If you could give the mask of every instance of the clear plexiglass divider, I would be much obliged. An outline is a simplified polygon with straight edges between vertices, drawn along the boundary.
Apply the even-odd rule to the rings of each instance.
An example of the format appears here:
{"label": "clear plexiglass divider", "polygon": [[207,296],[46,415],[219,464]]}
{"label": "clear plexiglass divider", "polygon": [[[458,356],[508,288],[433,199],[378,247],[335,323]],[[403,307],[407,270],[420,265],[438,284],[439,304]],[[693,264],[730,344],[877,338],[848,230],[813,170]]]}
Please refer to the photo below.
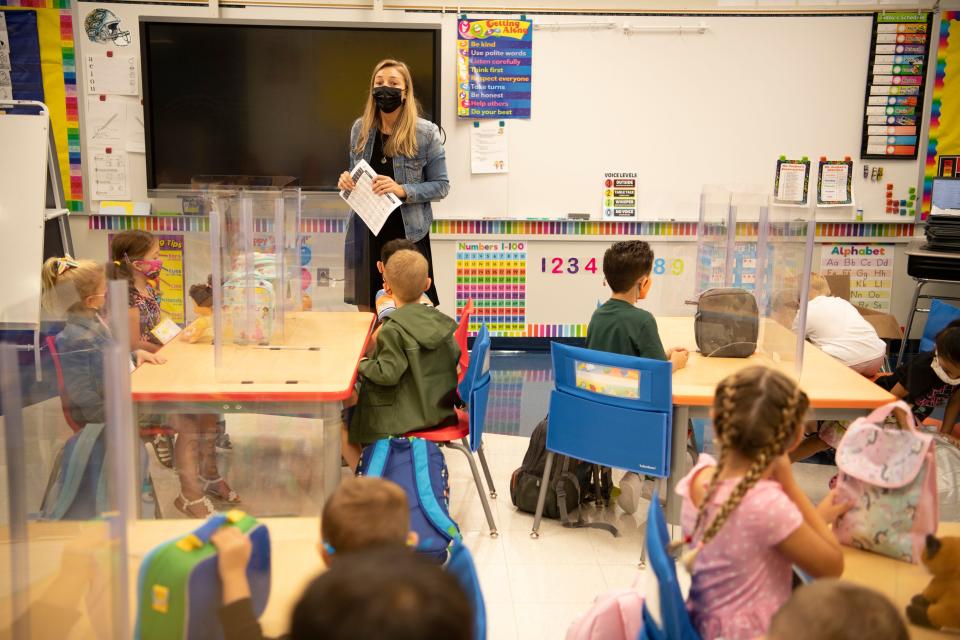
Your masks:
{"label": "clear plexiglass divider", "polygon": [[[135,615],[127,547],[127,522],[140,511],[138,470],[142,449],[136,443],[130,392],[131,351],[127,330],[127,282],[113,283],[106,295],[112,308],[94,312],[83,292],[68,277],[59,279],[53,297],[60,312],[47,314],[43,330],[51,339],[44,347],[46,388],[25,375],[13,345],[0,344],[0,396],[3,408],[0,450],[0,551],[0,637],[35,640],[54,638],[130,638]],[[103,273],[103,266],[84,263],[62,269]],[[59,396],[45,397],[44,388],[59,389]]]}
{"label": "clear plexiglass divider", "polygon": [[800,375],[803,359],[806,306],[808,287],[812,261],[814,218],[811,207],[784,206],[774,203],[769,195],[758,189],[737,190],[707,184],[701,192],[698,232],[696,294],[691,304],[707,289],[728,288],[741,289],[752,293],[756,300],[759,318],[757,353],[764,361],[796,376]]}

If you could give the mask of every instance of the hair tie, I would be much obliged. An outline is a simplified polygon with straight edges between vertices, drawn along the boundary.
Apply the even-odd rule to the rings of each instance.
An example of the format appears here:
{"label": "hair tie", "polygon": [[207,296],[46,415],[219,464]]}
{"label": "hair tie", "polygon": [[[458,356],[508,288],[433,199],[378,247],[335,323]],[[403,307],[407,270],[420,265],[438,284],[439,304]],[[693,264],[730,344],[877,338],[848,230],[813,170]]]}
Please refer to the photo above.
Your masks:
{"label": "hair tie", "polygon": [[113,264],[117,266],[121,266],[121,262],[117,260],[115,260],[114,259]]}
{"label": "hair tie", "polygon": [[72,268],[76,268],[80,265],[68,255],[61,258],[57,259],[57,276],[61,275],[68,270]]}

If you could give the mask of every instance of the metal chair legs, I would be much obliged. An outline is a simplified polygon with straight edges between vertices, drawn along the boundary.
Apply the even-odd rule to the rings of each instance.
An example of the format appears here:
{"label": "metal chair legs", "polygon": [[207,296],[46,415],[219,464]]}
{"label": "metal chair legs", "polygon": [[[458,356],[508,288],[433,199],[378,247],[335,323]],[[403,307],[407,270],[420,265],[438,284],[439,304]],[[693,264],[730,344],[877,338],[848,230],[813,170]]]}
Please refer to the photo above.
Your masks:
{"label": "metal chair legs", "polygon": [[498,537],[498,533],[491,509],[480,477],[480,474],[472,453],[468,447],[463,444],[454,442],[449,442],[445,445],[462,452],[467,458],[481,502],[490,531],[490,536],[494,538]]}
{"label": "metal chair legs", "polygon": [[548,482],[550,475],[554,458],[554,453],[548,450],[546,459],[544,473],[541,482],[538,498],[533,527],[530,537],[535,539],[539,538],[539,530],[542,518],[543,510],[545,505]]}
{"label": "metal chair legs", "polygon": [[497,492],[493,480],[485,455],[482,442],[481,443],[477,450],[477,454],[480,462],[480,465],[484,474],[491,499],[497,499]]}

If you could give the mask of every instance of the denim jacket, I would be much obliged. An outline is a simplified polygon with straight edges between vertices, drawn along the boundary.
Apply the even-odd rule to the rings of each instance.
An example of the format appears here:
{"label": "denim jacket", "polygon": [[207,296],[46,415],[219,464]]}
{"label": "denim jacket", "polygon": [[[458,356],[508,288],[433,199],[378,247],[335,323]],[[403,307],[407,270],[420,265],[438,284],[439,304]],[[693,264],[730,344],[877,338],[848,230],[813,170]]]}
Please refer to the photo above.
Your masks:
{"label": "denim jacket", "polygon": [[[418,148],[417,154],[413,159],[398,154],[393,159],[395,181],[403,187],[407,196],[400,208],[403,220],[406,238],[414,242],[421,240],[428,234],[433,219],[430,203],[444,198],[449,193],[449,184],[445,160],[445,152],[440,139],[438,126],[424,119],[418,119],[416,132]],[[350,144],[349,167],[353,167],[360,159],[354,150],[360,135],[361,120],[357,118],[351,129]],[[371,160],[375,131],[370,132],[362,156],[367,162]]]}
{"label": "denim jacket", "polygon": [[96,317],[82,314],[70,314],[64,328],[55,339],[57,351],[61,362],[64,384],[70,403],[72,417],[81,424],[105,422],[104,397],[104,354],[110,343],[111,337],[109,331]]}

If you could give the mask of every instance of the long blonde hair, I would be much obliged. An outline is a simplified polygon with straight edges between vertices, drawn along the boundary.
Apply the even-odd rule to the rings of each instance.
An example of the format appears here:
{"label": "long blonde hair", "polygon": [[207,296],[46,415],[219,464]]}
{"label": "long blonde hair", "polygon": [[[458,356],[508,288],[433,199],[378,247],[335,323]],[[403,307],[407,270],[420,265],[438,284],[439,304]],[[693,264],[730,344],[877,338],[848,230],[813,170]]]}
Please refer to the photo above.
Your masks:
{"label": "long blonde hair", "polygon": [[[730,451],[736,451],[753,462],[702,534],[698,547],[707,544],[715,537],[729,517],[775,458],[783,454],[801,427],[809,405],[808,397],[793,380],[773,369],[754,365],[725,378],[718,386],[714,402],[714,429],[721,446],[719,461],[699,509],[692,536],[695,542],[700,529],[707,524],[707,511],[720,483],[720,478]],[[694,556],[685,559],[689,567]]]}
{"label": "long blonde hair", "polygon": [[68,256],[60,258],[50,258],[44,262],[42,269],[42,306],[57,319],[66,313],[86,310],[85,299],[97,294],[97,290],[105,280],[104,266],[91,260],[75,260]]}
{"label": "long blonde hair", "polygon": [[375,128],[382,130],[381,114],[375,103],[372,93],[376,74],[386,68],[396,68],[404,79],[405,87],[405,99],[402,105],[393,131],[386,143],[384,153],[391,158],[399,155],[414,157],[418,150],[416,135],[416,128],[419,115],[419,107],[414,91],[412,76],[406,63],[391,59],[385,59],[376,64],[371,77],[369,91],[361,120],[361,127],[354,153],[361,155],[367,143],[371,129]]}

